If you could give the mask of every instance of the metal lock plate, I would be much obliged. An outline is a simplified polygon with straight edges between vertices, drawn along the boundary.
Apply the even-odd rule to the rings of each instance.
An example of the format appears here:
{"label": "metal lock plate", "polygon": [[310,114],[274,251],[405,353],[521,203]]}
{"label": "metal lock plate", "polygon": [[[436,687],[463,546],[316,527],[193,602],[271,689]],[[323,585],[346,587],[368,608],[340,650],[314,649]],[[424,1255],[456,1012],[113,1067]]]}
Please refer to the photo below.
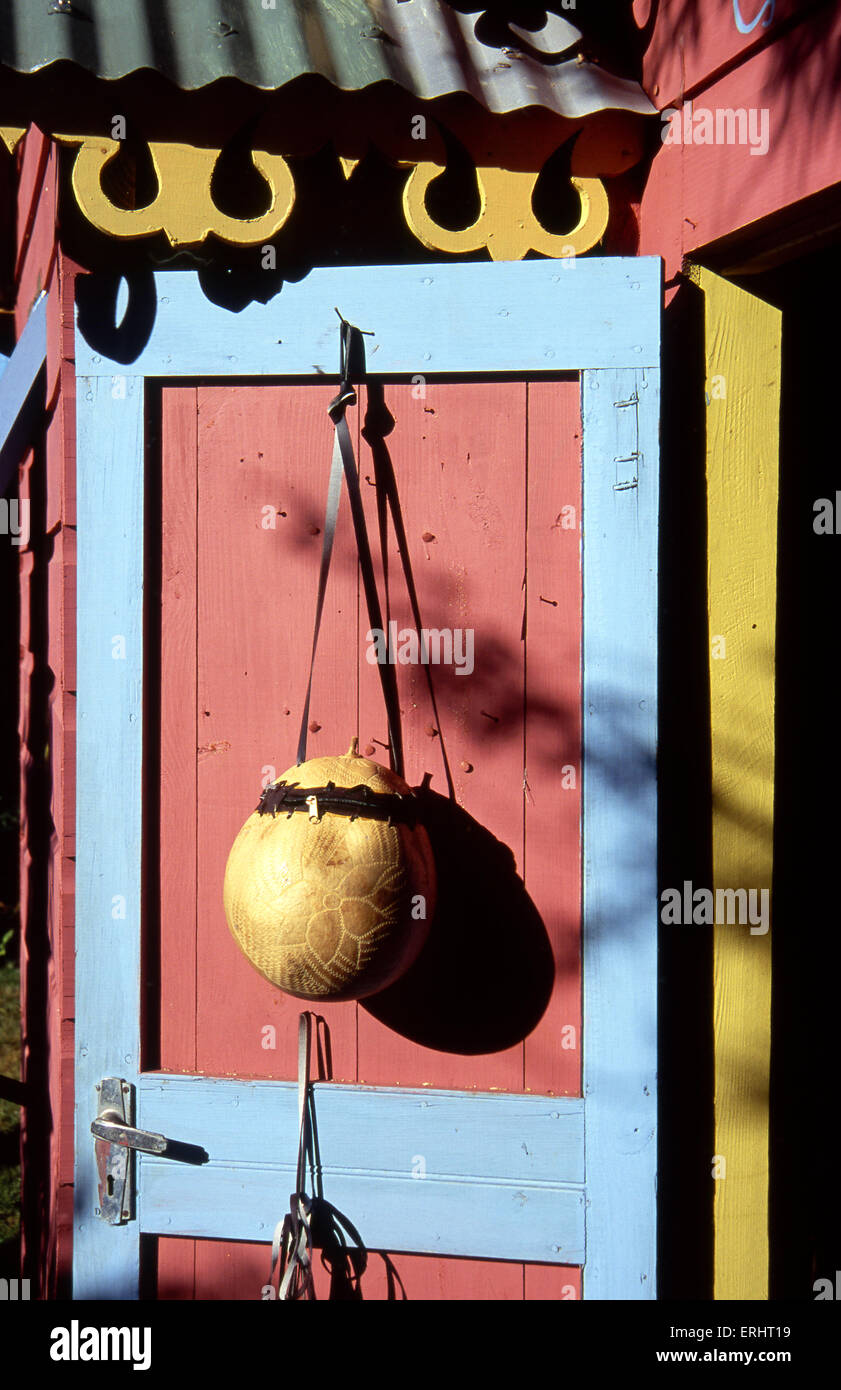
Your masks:
{"label": "metal lock plate", "polygon": [[[111,1224],[122,1224],[134,1218],[134,1167],[132,1150],[105,1137],[96,1137],[95,1148],[98,1178],[98,1216]],[[98,1104],[97,1119],[91,1126],[92,1134],[97,1135],[98,1123],[131,1126],[134,1118],[134,1103],[133,1088],[120,1078],[105,1078],[96,1087]]]}
{"label": "metal lock plate", "polygon": [[207,1151],[198,1145],[170,1139],[161,1134],[137,1129],[134,1125],[135,1092],[133,1087],[122,1078],[104,1078],[96,1087],[98,1102],[97,1116],[91,1124],[91,1131],[95,1138],[95,1149],[98,1177],[99,1205],[94,1214],[111,1224],[122,1224],[135,1218],[136,1180],[134,1150],[194,1165],[205,1164],[209,1158]]}

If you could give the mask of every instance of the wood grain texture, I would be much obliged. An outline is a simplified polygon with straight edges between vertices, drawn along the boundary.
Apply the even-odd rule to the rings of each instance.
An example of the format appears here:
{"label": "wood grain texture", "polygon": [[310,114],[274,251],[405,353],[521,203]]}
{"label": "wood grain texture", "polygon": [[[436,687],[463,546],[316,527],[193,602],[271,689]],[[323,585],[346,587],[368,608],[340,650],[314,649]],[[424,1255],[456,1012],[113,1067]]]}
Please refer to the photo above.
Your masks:
{"label": "wood grain texture", "polygon": [[431,183],[445,172],[445,166],[425,161],[417,164],[404,185],[402,201],[405,219],[414,236],[428,248],[456,255],[485,247],[493,261],[518,261],[534,250],[546,256],[559,258],[582,254],[601,241],[608,223],[610,210],[607,192],[601,179],[570,177],[570,185],[580,199],[580,216],[576,226],[563,234],[549,233],[534,215],[532,202],[537,173],[477,165],[475,174],[479,200],[479,215],[471,226],[456,231],[441,226],[430,214],[426,205],[426,193]]}
{"label": "wood grain texture", "polygon": [[119,141],[104,137],[56,136],[64,143],[81,146],[73,163],[72,186],[80,212],[94,227],[112,237],[127,238],[150,236],[162,230],[173,247],[198,243],[211,234],[221,240],[241,245],[255,245],[275,237],[289,217],[295,197],[295,186],[290,167],[282,156],[255,149],[250,157],[270,189],[271,203],[265,214],[249,218],[230,217],[220,210],[211,197],[211,183],[221,150],[171,142],[149,142],[149,154],[157,180],[157,194],[151,202],[139,208],[131,209],[116,206],[102,189],[101,172],[119,149]]}
{"label": "wood grain texture", "polygon": [[[685,93],[690,95],[711,82],[722,69],[744,62],[754,50],[770,41],[779,43],[783,25],[808,7],[799,0],[723,0],[720,5],[693,7],[688,13],[683,0],[663,0],[658,7],[650,42],[646,50],[643,67],[643,85],[661,108]],[[736,18],[737,13],[742,22],[741,30]]]}
{"label": "wood grain texture", "polygon": [[[351,1219],[371,1248],[498,1259],[577,1263],[583,1259],[583,1106],[581,1101],[316,1085],[314,1091],[324,1195]],[[203,1145],[211,1156],[200,1168],[142,1156],[143,1231],[220,1239],[269,1241],[293,1185],[297,1136],[297,1087],[290,1083],[247,1083],[145,1074],[141,1084],[141,1124],[183,1142]]]}
{"label": "wood grain texture", "polygon": [[[454,264],[331,268],[315,268],[299,283],[284,283],[282,294],[266,304],[252,303],[236,314],[226,314],[205,298],[195,276],[156,272],[156,309],[151,337],[132,365],[134,372],[151,376],[294,376],[337,372],[335,305],[352,322],[374,333],[366,345],[371,368],[382,374],[517,371],[524,374],[578,370],[585,366],[656,365],[659,348],[659,262],[654,257]],[[85,375],[108,375],[121,369],[79,338],[76,370]]]}
{"label": "wood grain texture", "polygon": [[167,1069],[190,1071],[196,1068],[197,848],[196,840],[197,652],[198,595],[197,502],[198,485],[197,396],[196,387],[174,387],[162,392],[161,451],[161,491],[162,501],[160,636],[160,865],[160,976],[163,983],[160,1013],[159,1055]]}
{"label": "wood grain texture", "polygon": [[74,1297],[134,1298],[137,1294],[138,1252],[136,1222],[114,1228],[95,1218],[97,1178],[90,1124],[96,1112],[95,1085],[103,1076],[120,1076],[133,1085],[139,1069],[139,1013],[142,804],[143,548],[143,381],[128,376],[125,397],[114,397],[109,380],[79,380],[77,401],[79,506],[78,562],[77,919],[84,927],[77,935],[76,996],[76,1136],[74,1274]]}
{"label": "wood grain texture", "polygon": [[[369,1249],[367,1267],[360,1284],[365,1301],[401,1300],[404,1291],[407,1301],[522,1301],[525,1292],[526,1298],[552,1300],[573,1298],[580,1283],[579,1270],[535,1264],[523,1266],[510,1262],[425,1256],[400,1252],[395,1255]],[[243,1301],[268,1300],[267,1287],[270,1267],[269,1246],[247,1242],[227,1243],[222,1254],[216,1241],[189,1242],[196,1249],[196,1285],[205,1299]],[[317,1298],[327,1301],[330,1289],[329,1274],[316,1254],[314,1273]],[[169,1239],[159,1239],[159,1250],[188,1243]],[[175,1285],[162,1297],[183,1298]],[[396,1278],[389,1290],[389,1270]]]}
{"label": "wood grain texture", "polygon": [[525,1040],[525,1081],[529,1090],[570,1095],[581,1093],[581,694],[582,687],[581,490],[582,430],[579,381],[528,384],[528,415],[525,688],[525,883],[550,936],[555,965],[553,996],[543,1018]]}
{"label": "wood grain texture", "polygon": [[[422,397],[410,385],[388,385],[384,395],[397,424],[388,438],[424,627],[473,631],[473,672],[459,675],[455,663],[430,666],[458,799],[470,816],[512,853],[521,874],[523,853],[522,755],[524,728],[522,621],[525,527],[526,383],[432,383]],[[523,1048],[520,1039],[505,1048],[475,1047],[468,1027],[463,1044],[437,1050],[431,1040],[424,1047],[361,1008],[359,1016],[359,1080],[378,1085],[421,1085],[518,1091],[523,1087]],[[427,770],[434,773],[432,787],[446,797],[439,740],[422,665],[397,665],[407,778],[415,786]],[[385,713],[376,666],[367,661],[369,621],[363,607],[359,619],[360,747],[385,742]],[[391,615],[398,632],[414,626],[393,531],[389,555]],[[466,1011],[472,981],[469,970],[462,975],[462,1000],[440,991],[431,979],[423,1007],[431,1012],[446,1009]],[[470,915],[472,948],[481,971],[484,925]],[[502,976],[515,942],[493,935]],[[370,536],[377,537],[375,489],[365,488]],[[463,879],[489,872],[481,860],[464,858]],[[493,993],[497,1007],[517,1007],[499,980]],[[371,456],[363,444],[359,463],[363,477],[372,473]],[[466,917],[479,893],[476,884],[463,903]]]}
{"label": "wood grain texture", "polygon": [[[313,1090],[324,1180],[339,1172],[386,1173],[413,1181],[413,1160],[421,1147],[428,1176],[466,1180],[477,1177],[534,1185],[579,1184],[584,1181],[584,1103],[582,1099],[479,1094],[433,1089],[364,1087],[315,1082]],[[294,1174],[298,1135],[297,1083],[215,1078],[144,1072],[139,1102],[142,1127],[166,1131],[172,1139],[207,1147],[212,1163],[274,1166]],[[247,1159],[243,1157],[242,1130],[250,1131]]]}
{"label": "wood grain texture", "polygon": [[[157,916],[161,988],[159,1038],[144,1038],[144,1054],[150,1043],[164,1066],[173,1071],[195,1071],[197,1053],[196,1004],[197,888],[196,783],[197,779],[198,547],[198,392],[194,386],[174,386],[161,392],[161,446],[160,469],[161,513],[159,807],[159,904],[151,907],[148,924]],[[196,1241],[172,1238],[158,1242],[156,1295],[159,1299],[195,1297]]]}
{"label": "wood grain texture", "polygon": [[[17,257],[15,269],[16,296],[15,325],[19,337],[38,296],[44,289],[53,292],[58,255],[57,242],[57,183],[58,163],[56,146],[33,125],[27,133],[23,148],[18,189],[18,214]],[[58,370],[58,356],[53,356],[53,367]]]}
{"label": "wood grain texture", "polygon": [[55,922],[51,963],[55,1009],[51,1048],[51,1109],[54,1120],[55,1238],[45,1285],[50,1292],[66,1292],[72,1279],[74,1055],[75,1000],[76,860],[77,604],[77,575],[75,490],[76,436],[73,313],[76,266],[60,253],[54,311],[48,314],[47,381],[51,400],[57,400],[48,426],[46,443],[47,509],[45,524],[54,536],[49,583],[51,608],[57,613],[57,621],[50,620],[50,665],[57,678],[52,699],[54,728],[61,731],[54,758],[52,815],[61,852],[55,867],[52,894]]}
{"label": "wood grain texture", "polygon": [[[222,905],[222,882],[228,854],[241,825],[255,809],[264,784],[294,765],[309,662],[322,537],[325,481],[329,469],[333,429],[326,410],[335,390],[316,383],[298,389],[202,387],[199,392],[197,780],[196,784],[198,871],[197,1067],[202,1072],[294,1078],[297,1071],[297,1020],[302,1002],[280,992],[254,971],[228,929]],[[355,632],[357,593],[355,550],[342,499],[310,707],[309,755],[346,751],[356,725],[356,650],[348,634]],[[327,1004],[319,1008],[331,1028],[335,1080],[357,1080],[355,1006]]]}
{"label": "wood grain texture", "polygon": [[[22,1021],[26,1079],[38,1101],[21,1115],[25,1159],[22,1186],[22,1253],[27,1271],[36,1275],[40,1296],[53,1297],[69,1289],[72,1230],[75,814],[75,541],[72,493],[65,483],[75,464],[75,433],[68,426],[75,390],[72,341],[61,332],[69,303],[71,323],[74,266],[60,256],[56,236],[57,164],[49,141],[34,127],[21,148],[17,195],[16,316],[18,367],[43,327],[45,355],[16,428],[6,441],[6,461],[14,468],[28,439],[37,431],[45,402],[51,411],[43,423],[42,450],[20,470],[21,496],[31,501],[31,554],[22,553],[23,671],[27,714],[20,727],[35,739],[23,754],[21,812]],[[34,585],[35,621],[29,623],[29,584]],[[54,833],[44,841],[42,815],[50,816]],[[29,812],[37,805],[34,836],[30,839]],[[9,391],[15,378],[5,374],[2,388]]]}
{"label": "wood grain texture", "polygon": [[[43,379],[42,375],[47,353],[47,300],[46,295],[36,302],[12,354],[0,377],[0,495],[5,495],[22,456],[30,442],[44,404]],[[42,390],[38,393],[37,386],[40,380]]]}
{"label": "wood grain texture", "polygon": [[[773,864],[774,707],[781,313],[756,297],[702,268],[696,272],[704,297],[707,378],[723,377],[727,397],[710,399],[707,411],[708,589],[711,650],[710,671],[714,887],[771,891]],[[771,998],[771,934],[740,923],[714,927],[715,1151],[726,1163],[726,1175],[715,1182],[714,1296],[718,1299],[768,1299],[768,1173]]]}
{"label": "wood grain texture", "polygon": [[[20,474],[21,497],[31,501],[31,554],[22,553],[22,671],[27,709],[20,730],[37,741],[24,752],[21,791],[21,885],[23,1042],[27,1082],[39,1100],[23,1114],[22,1251],[27,1270],[36,1275],[40,1296],[51,1297],[69,1288],[73,1162],[73,1026],[75,818],[75,534],[69,524],[76,520],[66,482],[75,462],[75,435],[67,429],[74,391],[72,332],[69,347],[62,330],[68,303],[72,305],[74,266],[59,255],[56,232],[57,164],[49,141],[34,127],[20,149],[15,270],[17,347],[0,386],[4,394],[26,388],[25,375],[34,372],[26,402],[2,452],[6,487],[28,443],[43,422],[42,450],[26,459]],[[50,816],[54,833],[44,841],[41,815]],[[35,585],[35,622],[29,621],[30,584]],[[30,839],[29,812],[37,805],[35,835]],[[51,413],[41,422],[45,401]]]}
{"label": "wood grain texture", "polygon": [[[161,1301],[178,1300],[193,1300],[196,1296],[196,1265],[202,1258],[202,1254],[217,1253],[213,1247],[208,1248],[202,1243],[191,1239],[168,1237],[157,1241],[157,1277],[156,1298]],[[229,1292],[204,1292],[203,1297],[231,1297]]]}
{"label": "wood grain texture", "polygon": [[[655,252],[665,257],[667,280],[680,269],[683,256],[838,183],[837,151],[841,142],[841,107],[834,97],[834,85],[827,71],[827,54],[836,51],[841,40],[841,9],[829,5],[780,40],[755,53],[733,71],[703,89],[695,99],[695,110],[764,110],[769,113],[769,143],[767,153],[752,155],[748,144],[666,144],[657,152],[642,200],[640,219],[640,251],[644,256]],[[808,44],[802,42],[808,24]]]}
{"label": "wood grain texture", "polygon": [[584,715],[583,1021],[588,1203],[587,1256],[584,1275],[584,1298],[655,1299],[657,1069],[657,616],[659,372],[607,371],[583,375],[584,479],[583,487]]}

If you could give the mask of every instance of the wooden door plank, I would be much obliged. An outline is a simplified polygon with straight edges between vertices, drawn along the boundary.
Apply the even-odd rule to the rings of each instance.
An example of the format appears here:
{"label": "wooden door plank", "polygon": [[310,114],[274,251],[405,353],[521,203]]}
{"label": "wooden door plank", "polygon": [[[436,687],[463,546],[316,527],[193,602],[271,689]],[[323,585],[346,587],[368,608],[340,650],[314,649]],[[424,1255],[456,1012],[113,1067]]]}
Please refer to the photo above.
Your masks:
{"label": "wooden door plank", "polygon": [[[290,997],[262,978],[240,952],[226,924],[222,904],[223,870],[236,833],[256,806],[263,786],[294,764],[310,654],[332,436],[327,406],[335,391],[315,383],[297,388],[203,387],[199,389],[198,656],[198,1070],[293,1078],[297,1071],[297,1017],[307,1003]],[[356,720],[356,653],[350,635],[356,627],[356,569],[343,500],[320,638],[310,715],[320,728],[309,736],[308,756],[346,751]],[[335,1080],[356,1080],[356,1029],[354,1005],[318,1005],[331,1027]]]}
{"label": "wooden door plank", "polygon": [[[473,1185],[447,1180],[412,1184],[411,1179],[339,1172],[330,1181],[330,1201],[350,1216],[366,1244],[375,1249],[512,1261],[584,1263],[584,1192],[581,1188],[537,1187],[488,1181]],[[237,1169],[213,1164],[197,1169],[148,1158],[143,1161],[144,1204],[140,1230],[148,1234],[167,1234],[171,1229],[203,1239],[271,1241],[273,1230],[287,1208],[289,1185],[294,1185],[294,1173],[268,1166],[244,1165]]]}
{"label": "wooden door plank", "polygon": [[584,480],[583,487],[584,700],[583,1039],[588,1214],[584,1296],[588,1298],[656,1298],[655,1267],[657,1000],[657,603],[659,372],[626,370],[583,373]]}
{"label": "wooden door plank", "polygon": [[[779,310],[703,268],[695,272],[705,296],[706,376],[726,382],[726,394],[710,401],[707,413],[708,579],[713,820],[712,833],[714,888],[755,890],[757,905],[771,892],[773,869],[774,797],[774,707],[781,316]],[[720,1175],[714,1185],[714,1297],[718,1299],[768,1299],[769,1096],[771,1041],[771,938],[767,916],[756,924],[716,922],[714,927],[715,1147]]]}
{"label": "wooden door plank", "polygon": [[578,379],[565,382],[530,382],[528,388],[528,511],[526,585],[526,822],[525,883],[550,937],[555,967],[554,989],[546,1013],[525,1041],[525,1084],[532,1092],[577,1095],[581,1086],[581,663],[581,428],[580,385]]}
{"label": "wooden door plank", "polygon": [[198,1292],[197,1266],[202,1248],[202,1242],[178,1237],[162,1237],[157,1242],[157,1282],[156,1297],[158,1301],[179,1300],[191,1300],[200,1296]]}
{"label": "wooden door plank", "polygon": [[[578,1184],[584,1181],[584,1103],[582,1099],[342,1085],[315,1082],[313,1090],[325,1182],[334,1171],[384,1172],[415,1181],[438,1175],[466,1181],[478,1177],[534,1184]],[[293,1083],[144,1073],[139,1084],[143,1127],[207,1149],[213,1162],[237,1165],[251,1162],[294,1172],[297,1153],[297,1086]],[[425,1163],[415,1162],[420,1144]]]}
{"label": "wooden door plank", "polygon": [[[351,1219],[370,1248],[571,1264],[583,1260],[583,1102],[524,1096],[500,1096],[316,1084],[313,1088],[324,1195]],[[145,1074],[141,1082],[142,1125],[209,1151],[209,1162],[196,1167],[143,1157],[144,1232],[193,1234],[201,1238],[269,1241],[293,1183],[297,1144],[297,1090],[293,1084]]]}
{"label": "wooden door plank", "polygon": [[[416,1301],[523,1301],[523,1268],[520,1264],[498,1261],[437,1257],[398,1252],[394,1255],[368,1249],[367,1267],[359,1284],[364,1301]],[[271,1300],[272,1292],[268,1282],[271,1261],[268,1246],[243,1242],[227,1243],[221,1256],[217,1242],[203,1241],[197,1242],[196,1297],[203,1299],[244,1301]],[[537,1265],[526,1265],[526,1278],[532,1282],[535,1298],[573,1297],[569,1292],[561,1294],[556,1289],[574,1289],[578,1272]],[[313,1268],[317,1299],[327,1302],[330,1292],[330,1275],[316,1251]]]}
{"label": "wooden door plank", "polygon": [[524,1274],[524,1300],[529,1301],[576,1301],[581,1299],[581,1267],[526,1264]]}
{"label": "wooden door plank", "polygon": [[176,1072],[196,1069],[196,924],[197,910],[196,773],[197,720],[196,711],[197,646],[197,393],[195,387],[174,387],[162,392],[162,428],[161,495],[163,499],[161,548],[160,837],[160,976],[162,983],[160,1050],[161,1065]]}
{"label": "wooden door plank", "polygon": [[[172,1071],[193,1071],[196,1066],[196,935],[197,919],[196,764],[197,727],[197,496],[198,480],[196,387],[166,387],[161,396],[161,533],[160,686],[159,919],[159,947],[161,991],[159,1055],[161,1065]],[[195,1287],[195,1241],[175,1239],[158,1242],[157,1298],[193,1298]]]}
{"label": "wooden door plank", "polygon": [[[430,666],[459,803],[501,845],[494,852],[523,866],[523,654],[521,637],[524,575],[526,389],[523,382],[426,384],[423,396],[412,385],[387,385],[384,398],[397,423],[387,440],[395,472],[423,625],[428,629],[452,628],[454,641],[473,642],[472,660]],[[444,887],[429,949],[408,982],[359,1010],[360,1079],[372,1084],[520,1090],[524,1081],[522,1040],[506,1041],[506,1012],[520,1007],[511,996],[508,967],[511,938],[492,916],[500,903],[484,900],[481,886],[491,867],[475,853],[442,869],[447,845],[439,840],[439,876]],[[433,772],[433,789],[446,797],[440,746],[422,665],[397,664],[407,776],[416,785],[425,771]],[[377,669],[367,660],[368,615],[360,611],[360,747],[384,758],[385,716]],[[397,633],[414,627],[393,532],[389,560],[392,616]],[[374,488],[364,488],[370,532],[377,536]],[[367,445],[360,456],[362,477],[373,473]]]}

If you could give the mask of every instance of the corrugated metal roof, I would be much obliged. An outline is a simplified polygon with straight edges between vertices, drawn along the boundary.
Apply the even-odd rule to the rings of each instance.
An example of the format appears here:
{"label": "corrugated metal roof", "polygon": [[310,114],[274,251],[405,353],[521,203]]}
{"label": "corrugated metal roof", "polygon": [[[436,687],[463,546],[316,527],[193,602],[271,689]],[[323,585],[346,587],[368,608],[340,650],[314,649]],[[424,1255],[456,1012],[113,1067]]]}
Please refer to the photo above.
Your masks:
{"label": "corrugated metal roof", "polygon": [[636,82],[612,75],[574,52],[582,37],[578,29],[559,15],[550,14],[542,31],[530,31],[516,25],[483,27],[482,4],[466,15],[441,0],[273,0],[147,0],[0,0],[0,63],[21,73],[34,73],[62,60],[113,81],[144,67],[158,72],[183,89],[196,90],[227,76],[254,87],[273,91],[306,74],[320,75],[342,90],[357,90],[381,81],[393,81],[425,101],[463,91],[497,114],[539,105],[573,120],[610,107],[650,114],[655,109]]}

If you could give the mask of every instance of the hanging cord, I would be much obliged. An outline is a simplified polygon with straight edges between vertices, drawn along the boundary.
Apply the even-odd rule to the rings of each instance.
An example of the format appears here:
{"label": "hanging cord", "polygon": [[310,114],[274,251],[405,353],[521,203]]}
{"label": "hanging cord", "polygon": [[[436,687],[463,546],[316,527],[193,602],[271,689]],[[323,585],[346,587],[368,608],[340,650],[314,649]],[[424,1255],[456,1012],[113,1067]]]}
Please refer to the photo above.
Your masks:
{"label": "hanging cord", "polygon": [[[332,1073],[329,1034],[325,1019],[306,1010],[299,1017],[298,1044],[298,1096],[299,1136],[295,1191],[290,1198],[289,1210],[276,1227],[273,1238],[269,1284],[277,1284],[279,1301],[316,1300],[313,1272],[313,1249],[320,1249],[322,1263],[330,1275],[329,1300],[362,1300],[361,1279],[367,1265],[367,1251],[356,1227],[323,1197],[313,1095],[310,1080],[313,1032],[315,1026],[318,1076],[327,1080]],[[305,1189],[309,1165],[313,1196],[309,1198]],[[389,1297],[394,1297],[392,1275],[389,1269]]]}
{"label": "hanging cord", "polygon": [[310,1075],[313,1015],[307,1011],[300,1014],[298,1040],[298,1100],[299,1136],[295,1190],[290,1199],[290,1209],[277,1225],[273,1238],[270,1283],[274,1282],[276,1272],[278,1281],[278,1299],[283,1300],[316,1299],[312,1270],[312,1203],[305,1190],[307,1157],[315,1183],[315,1165],[312,1141]]}
{"label": "hanging cord", "polygon": [[[362,332],[343,318],[337,309],[340,320],[340,390],[327,409],[336,430],[329,482],[310,667],[298,744],[297,765],[305,762],[311,691],[315,659],[337,519],[343,471],[347,486],[371,630],[384,631],[351,437],[346,418],[346,409],[358,400],[350,379],[355,368],[357,377],[364,377],[366,368]],[[396,671],[386,663],[378,663],[387,717],[390,763],[392,770],[403,778],[403,755]]]}
{"label": "hanging cord", "polygon": [[393,426],[394,421],[385,402],[382,383],[370,382],[367,389],[368,400],[362,435],[370,448],[374,462],[374,476],[376,488],[379,537],[386,594],[388,597],[388,565],[387,542],[388,510],[390,511],[415,627],[417,631],[430,699],[440,744],[450,800],[456,801],[455,788],[447,755],[430,666],[427,657],[417,594],[409,558],[408,545],[393,465],[385,438]]}

